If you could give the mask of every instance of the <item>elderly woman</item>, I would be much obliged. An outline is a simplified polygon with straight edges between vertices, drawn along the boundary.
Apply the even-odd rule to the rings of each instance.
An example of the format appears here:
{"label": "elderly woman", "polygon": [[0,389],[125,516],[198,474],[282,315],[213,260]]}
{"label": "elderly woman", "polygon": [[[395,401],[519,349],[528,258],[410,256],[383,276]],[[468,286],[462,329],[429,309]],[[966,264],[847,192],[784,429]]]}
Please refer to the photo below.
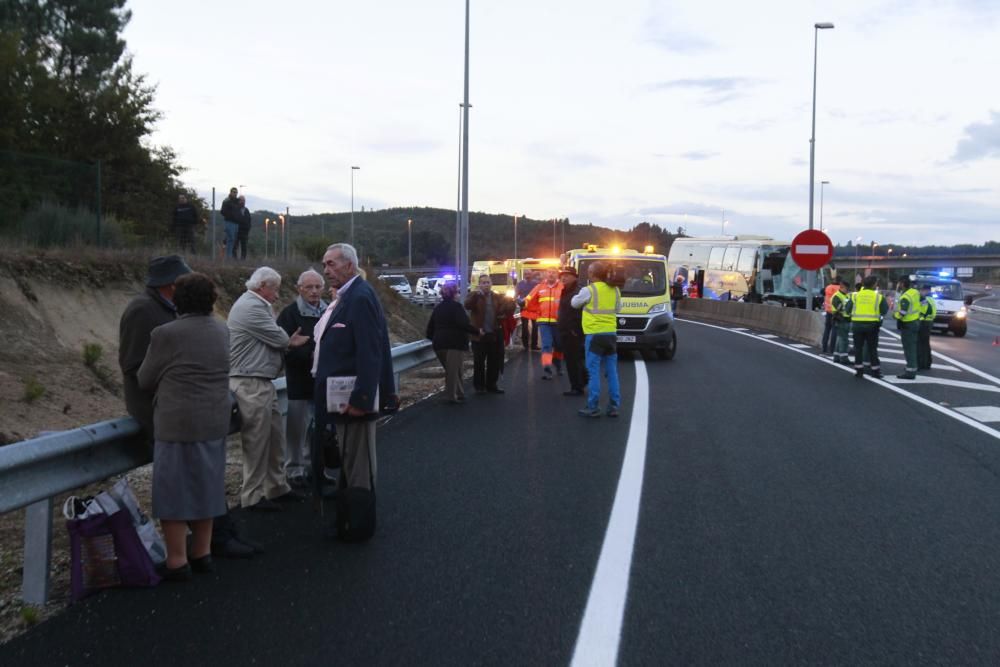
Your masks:
{"label": "elderly woman", "polygon": [[[153,329],[148,350],[137,375],[140,388],[154,392],[154,459],[152,493],[152,512],[161,522],[167,548],[165,579],[169,581],[187,581],[194,572],[212,572],[210,549],[213,519],[227,512],[224,481],[225,463],[225,441],[230,420],[229,375],[229,334],[226,324],[212,316],[217,294],[213,282],[203,274],[191,273],[177,278],[174,299],[179,319]],[[186,548],[187,529],[190,524],[193,536],[189,555]]]}
{"label": "elderly woman", "polygon": [[440,290],[442,301],[434,308],[427,326],[426,337],[432,341],[433,348],[445,371],[445,396],[449,403],[462,403],[465,399],[462,374],[464,357],[469,348],[469,335],[481,333],[478,329],[471,326],[469,318],[464,308],[455,299],[457,288],[456,283],[448,282]]}

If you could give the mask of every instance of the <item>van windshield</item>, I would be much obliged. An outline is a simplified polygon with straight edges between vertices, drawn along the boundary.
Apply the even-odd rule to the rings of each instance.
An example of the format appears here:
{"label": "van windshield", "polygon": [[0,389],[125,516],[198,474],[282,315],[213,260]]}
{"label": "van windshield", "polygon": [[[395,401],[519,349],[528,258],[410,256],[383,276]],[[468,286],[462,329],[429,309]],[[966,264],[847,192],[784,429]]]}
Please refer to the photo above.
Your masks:
{"label": "van windshield", "polygon": [[[667,290],[665,265],[662,261],[648,260],[635,260],[626,259],[610,262],[612,270],[611,282],[619,286],[622,296],[639,297],[664,294]],[[578,268],[580,285],[588,284],[587,273],[589,267],[595,260],[581,260]]]}
{"label": "van windshield", "polygon": [[[951,284],[929,284],[931,295],[938,299],[961,301],[963,298],[962,284],[958,283]],[[920,289],[922,283],[916,283],[915,288]]]}
{"label": "van windshield", "polygon": [[391,286],[397,286],[408,285],[407,279],[403,276],[386,276],[381,278]]}

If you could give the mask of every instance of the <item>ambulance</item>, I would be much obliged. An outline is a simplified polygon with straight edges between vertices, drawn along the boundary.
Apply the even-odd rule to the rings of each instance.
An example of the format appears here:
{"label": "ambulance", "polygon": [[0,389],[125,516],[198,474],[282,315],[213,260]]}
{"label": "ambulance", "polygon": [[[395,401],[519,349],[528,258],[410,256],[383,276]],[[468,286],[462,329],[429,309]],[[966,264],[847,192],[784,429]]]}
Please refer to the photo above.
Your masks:
{"label": "ambulance", "polygon": [[488,275],[491,280],[491,288],[494,293],[512,296],[515,288],[508,270],[506,261],[500,260],[478,260],[473,263],[471,274],[471,280],[470,285],[472,289],[477,289],[480,275]]}
{"label": "ambulance", "polygon": [[677,340],[671,308],[666,257],[655,253],[653,246],[646,246],[642,252],[617,246],[607,247],[588,245],[584,248],[572,250],[564,254],[565,263],[577,270],[581,287],[588,284],[587,272],[590,265],[599,260],[609,266],[609,282],[618,287],[621,293],[622,308],[617,321],[617,344],[619,349],[633,349],[654,352],[659,359],[666,360],[672,359],[676,352]]}

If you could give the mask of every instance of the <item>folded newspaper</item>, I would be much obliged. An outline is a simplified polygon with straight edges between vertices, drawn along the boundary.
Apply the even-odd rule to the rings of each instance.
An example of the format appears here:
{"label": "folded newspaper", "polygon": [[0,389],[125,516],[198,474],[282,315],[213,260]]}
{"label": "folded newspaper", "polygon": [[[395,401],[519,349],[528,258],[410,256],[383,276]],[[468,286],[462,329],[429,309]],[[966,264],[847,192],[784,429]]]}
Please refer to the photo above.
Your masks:
{"label": "folded newspaper", "polygon": [[[327,411],[330,413],[346,413],[348,408],[350,397],[356,386],[357,376],[334,376],[327,378]],[[378,406],[379,396],[378,389],[376,389],[374,404],[376,410]]]}

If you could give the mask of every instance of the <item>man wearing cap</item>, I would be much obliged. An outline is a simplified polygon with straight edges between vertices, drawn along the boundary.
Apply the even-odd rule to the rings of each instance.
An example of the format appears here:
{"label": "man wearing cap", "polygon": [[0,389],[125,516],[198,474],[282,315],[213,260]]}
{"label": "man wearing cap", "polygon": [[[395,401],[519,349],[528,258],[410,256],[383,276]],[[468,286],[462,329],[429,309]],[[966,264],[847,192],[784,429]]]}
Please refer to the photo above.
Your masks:
{"label": "man wearing cap", "polygon": [[572,299],[580,290],[577,271],[571,266],[561,268],[558,275],[562,285],[559,304],[557,323],[560,341],[565,359],[570,389],[563,394],[567,396],[580,396],[584,395],[583,358],[583,347],[584,335],[582,325],[582,311],[572,307]]}
{"label": "man wearing cap", "polygon": [[[179,255],[155,257],[150,261],[146,282],[146,290],[131,301],[126,308],[120,320],[119,362],[123,377],[126,410],[140,425],[148,443],[147,457],[152,455],[153,419],[153,394],[142,390],[139,386],[137,375],[148,350],[152,329],[176,319],[176,309],[173,303],[174,284],[179,277],[192,271]],[[212,554],[223,557],[250,558],[260,547],[239,535],[236,527],[227,514],[213,521]]]}

